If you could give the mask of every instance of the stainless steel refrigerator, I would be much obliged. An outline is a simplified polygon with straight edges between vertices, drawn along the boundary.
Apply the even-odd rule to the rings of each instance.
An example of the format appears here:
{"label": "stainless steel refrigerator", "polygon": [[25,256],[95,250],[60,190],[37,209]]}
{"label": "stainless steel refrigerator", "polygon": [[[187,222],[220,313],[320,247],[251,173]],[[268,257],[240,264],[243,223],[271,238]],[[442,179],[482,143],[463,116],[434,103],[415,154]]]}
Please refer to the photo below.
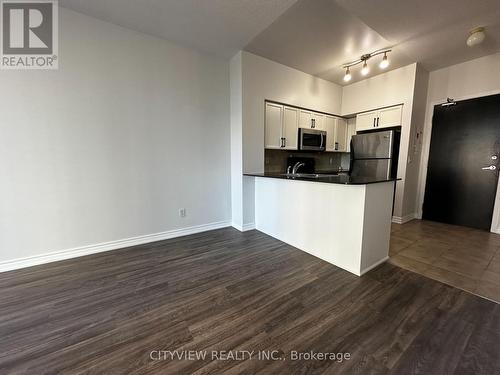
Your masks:
{"label": "stainless steel refrigerator", "polygon": [[400,132],[395,130],[387,130],[354,135],[351,141],[351,162],[350,175],[355,176],[382,178],[397,178],[397,165],[399,153]]}

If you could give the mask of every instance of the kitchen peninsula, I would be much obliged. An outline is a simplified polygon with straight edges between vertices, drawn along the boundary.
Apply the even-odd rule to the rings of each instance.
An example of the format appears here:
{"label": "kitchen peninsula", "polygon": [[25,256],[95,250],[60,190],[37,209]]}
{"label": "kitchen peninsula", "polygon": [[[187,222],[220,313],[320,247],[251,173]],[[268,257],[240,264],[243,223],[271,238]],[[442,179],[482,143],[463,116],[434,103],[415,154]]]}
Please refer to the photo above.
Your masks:
{"label": "kitchen peninsula", "polygon": [[255,219],[256,229],[359,276],[388,259],[391,222],[395,179],[360,177],[354,177],[347,175],[332,175],[296,174],[257,173],[244,175],[255,178]]}

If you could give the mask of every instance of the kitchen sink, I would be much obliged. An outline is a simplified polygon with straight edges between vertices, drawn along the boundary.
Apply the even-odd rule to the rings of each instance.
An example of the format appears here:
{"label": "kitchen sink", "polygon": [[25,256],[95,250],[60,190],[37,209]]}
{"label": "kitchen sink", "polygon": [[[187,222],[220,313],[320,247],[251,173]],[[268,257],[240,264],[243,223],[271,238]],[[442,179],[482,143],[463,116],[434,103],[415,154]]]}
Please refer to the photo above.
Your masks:
{"label": "kitchen sink", "polygon": [[328,177],[337,176],[337,174],[324,174],[304,173],[294,173],[296,174],[290,173],[286,173],[281,175],[294,178],[315,178]]}

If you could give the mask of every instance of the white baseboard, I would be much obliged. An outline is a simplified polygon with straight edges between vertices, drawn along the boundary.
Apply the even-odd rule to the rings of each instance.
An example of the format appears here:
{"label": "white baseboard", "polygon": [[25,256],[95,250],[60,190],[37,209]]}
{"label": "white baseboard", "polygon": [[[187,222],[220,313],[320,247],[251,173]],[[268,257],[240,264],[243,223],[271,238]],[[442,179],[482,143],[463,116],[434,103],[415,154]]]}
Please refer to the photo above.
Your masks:
{"label": "white baseboard", "polygon": [[388,256],[384,258],[370,266],[366,268],[361,271],[359,276],[361,276],[371,270],[375,268],[381,264],[385,262],[389,259],[389,256]]}
{"label": "white baseboard", "polygon": [[231,226],[231,223],[226,221],[217,222],[173,230],[152,234],[140,236],[80,247],[23,258],[16,259],[0,262],[0,272],[4,272],[27,267],[78,257],[133,246],[174,238],[207,231]]}
{"label": "white baseboard", "polygon": [[408,222],[416,218],[417,216],[417,214],[413,213],[412,214],[406,215],[402,217],[394,216],[392,218],[392,222],[398,224],[403,224]]}
{"label": "white baseboard", "polygon": [[255,223],[244,224],[243,226],[233,223],[232,222],[232,227],[233,227],[238,230],[242,232],[249,231],[249,230],[253,230],[257,227],[255,227]]}

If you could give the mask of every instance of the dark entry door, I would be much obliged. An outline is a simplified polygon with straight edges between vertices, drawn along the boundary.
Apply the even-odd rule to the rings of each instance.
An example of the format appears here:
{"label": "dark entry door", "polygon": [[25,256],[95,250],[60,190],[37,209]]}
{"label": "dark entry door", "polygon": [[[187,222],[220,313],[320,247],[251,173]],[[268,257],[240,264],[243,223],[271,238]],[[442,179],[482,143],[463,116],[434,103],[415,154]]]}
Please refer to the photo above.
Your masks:
{"label": "dark entry door", "polygon": [[453,106],[443,107],[439,105],[434,107],[434,111],[430,151],[423,211],[424,219],[488,230],[490,229],[497,187],[500,145],[500,94],[458,102]]}

